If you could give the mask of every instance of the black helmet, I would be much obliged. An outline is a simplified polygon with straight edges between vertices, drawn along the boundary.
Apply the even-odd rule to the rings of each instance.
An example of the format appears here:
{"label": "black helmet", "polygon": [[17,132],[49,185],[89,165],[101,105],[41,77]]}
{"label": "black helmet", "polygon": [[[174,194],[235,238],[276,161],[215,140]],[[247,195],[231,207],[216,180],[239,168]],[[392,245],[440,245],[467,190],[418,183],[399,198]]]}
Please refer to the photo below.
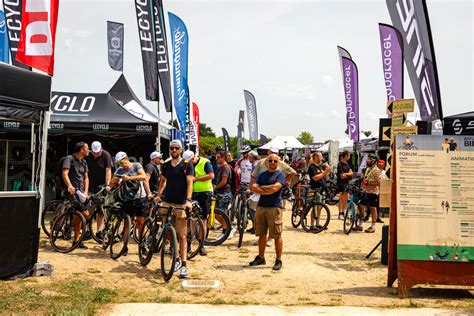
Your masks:
{"label": "black helmet", "polygon": [[243,147],[240,151],[240,153],[247,153],[251,151],[251,147],[247,145]]}
{"label": "black helmet", "polygon": [[372,160],[373,161],[377,161],[377,156],[374,154],[370,153],[369,155],[368,153],[368,159]]}
{"label": "black helmet", "polygon": [[215,148],[216,153],[217,152],[225,150],[223,149],[225,148],[221,145],[217,145]]}

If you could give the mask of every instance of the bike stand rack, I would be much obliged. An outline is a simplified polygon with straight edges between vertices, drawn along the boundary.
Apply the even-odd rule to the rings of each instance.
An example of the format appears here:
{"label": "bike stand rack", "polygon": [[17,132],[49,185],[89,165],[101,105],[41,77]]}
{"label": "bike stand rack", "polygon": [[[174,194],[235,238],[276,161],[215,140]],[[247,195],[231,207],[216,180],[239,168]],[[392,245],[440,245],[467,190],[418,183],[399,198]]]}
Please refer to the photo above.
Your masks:
{"label": "bike stand rack", "polygon": [[378,244],[369,252],[365,258],[367,259],[371,258],[370,257],[377,249],[379,247],[382,245],[382,240],[380,240]]}

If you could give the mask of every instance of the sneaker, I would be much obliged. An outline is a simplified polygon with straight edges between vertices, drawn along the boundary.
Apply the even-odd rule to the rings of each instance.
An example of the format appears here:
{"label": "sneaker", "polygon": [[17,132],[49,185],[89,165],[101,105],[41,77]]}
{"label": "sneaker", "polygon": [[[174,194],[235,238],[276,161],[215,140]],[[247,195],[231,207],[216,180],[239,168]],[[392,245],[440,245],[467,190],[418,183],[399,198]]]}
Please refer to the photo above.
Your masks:
{"label": "sneaker", "polygon": [[341,213],[338,215],[338,219],[340,220],[344,220],[344,215],[345,214]]}
{"label": "sneaker", "polygon": [[177,258],[175,263],[174,272],[177,272],[181,267],[181,260],[178,258]]}
{"label": "sneaker", "polygon": [[[322,225],[317,225],[315,226],[318,231],[323,230],[323,227]],[[328,227],[324,228],[324,230],[325,230],[329,229],[327,228]]]}
{"label": "sneaker", "polygon": [[252,228],[246,230],[246,232],[251,234],[255,234],[255,228],[252,227]]}
{"label": "sneaker", "polygon": [[204,246],[202,246],[199,251],[199,254],[202,256],[207,256],[207,251]]}
{"label": "sneaker", "polygon": [[361,226],[354,226],[353,229],[355,231],[363,231],[363,227]]}
{"label": "sneaker", "polygon": [[313,225],[310,226],[310,231],[318,231],[318,230],[317,226]]}
{"label": "sneaker", "polygon": [[266,245],[268,247],[272,247],[273,246],[273,242],[274,242],[273,238],[269,239],[268,238]]}
{"label": "sneaker", "polygon": [[179,273],[179,278],[188,278],[189,276],[188,272],[187,267],[181,267],[180,274]]}
{"label": "sneaker", "polygon": [[98,231],[96,234],[96,238],[100,240],[103,240],[104,236],[103,231]]}
{"label": "sneaker", "polygon": [[364,231],[367,233],[374,233],[375,231],[376,230],[372,227],[370,227]]}
{"label": "sneaker", "polygon": [[229,235],[227,239],[229,240],[232,239],[237,231],[235,228],[232,228]]}
{"label": "sneaker", "polygon": [[78,246],[79,249],[85,249],[83,250],[88,249],[87,245],[86,247],[83,242],[80,242]]}
{"label": "sneaker", "polygon": [[378,218],[377,218],[376,222],[379,223],[384,223],[384,222],[380,217]]}
{"label": "sneaker", "polygon": [[128,254],[128,247],[127,247],[123,250],[122,255],[123,256],[127,256]]}
{"label": "sneaker", "polygon": [[265,259],[260,257],[261,256],[256,256],[254,260],[248,264],[250,265],[248,266],[254,266],[265,265],[266,263]]}
{"label": "sneaker", "polygon": [[276,259],[275,263],[272,269],[276,271],[280,270],[282,267],[282,261],[280,259]]}

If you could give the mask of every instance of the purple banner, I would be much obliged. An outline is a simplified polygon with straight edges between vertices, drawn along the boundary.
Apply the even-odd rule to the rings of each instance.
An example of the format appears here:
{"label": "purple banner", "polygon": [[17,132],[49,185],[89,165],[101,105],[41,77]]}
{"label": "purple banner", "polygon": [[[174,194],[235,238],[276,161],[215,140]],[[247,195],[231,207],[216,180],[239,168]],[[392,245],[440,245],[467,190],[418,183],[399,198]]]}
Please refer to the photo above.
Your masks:
{"label": "purple banner", "polygon": [[358,82],[358,72],[356,64],[350,59],[345,57],[341,57],[341,63],[343,74],[343,79],[344,93],[346,104],[346,113],[348,133],[351,139],[355,142],[359,142],[359,105]]}
{"label": "purple banner", "polygon": [[379,23],[379,28],[383,68],[384,78],[386,90],[387,100],[392,101],[403,99],[403,57],[401,43],[401,37],[398,31],[393,26],[385,24]]}

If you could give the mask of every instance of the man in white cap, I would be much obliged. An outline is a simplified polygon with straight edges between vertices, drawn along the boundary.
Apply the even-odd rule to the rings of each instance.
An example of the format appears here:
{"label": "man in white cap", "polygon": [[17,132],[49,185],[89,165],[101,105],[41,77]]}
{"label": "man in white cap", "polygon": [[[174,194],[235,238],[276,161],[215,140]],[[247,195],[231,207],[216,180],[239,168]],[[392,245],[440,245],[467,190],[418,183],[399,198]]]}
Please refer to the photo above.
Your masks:
{"label": "man in white cap", "polygon": [[[171,159],[167,160],[163,165],[158,194],[159,201],[163,195],[163,206],[174,206],[180,208],[191,208],[192,194],[193,190],[194,168],[192,162],[181,158],[182,148],[181,140],[172,140],[169,147]],[[189,277],[186,263],[187,253],[187,240],[186,236],[187,232],[186,214],[184,210],[178,209],[174,209],[172,216],[172,222],[178,236],[180,252],[179,253],[181,260],[177,260],[177,264],[174,271],[180,270],[179,277],[184,278]]]}
{"label": "man in white cap", "polygon": [[148,196],[158,192],[160,177],[161,171],[162,155],[159,151],[155,151],[150,154],[150,162],[145,167],[145,171],[147,179],[146,183],[148,186],[147,190]]}
{"label": "man in white cap", "polygon": [[[104,185],[108,185],[111,179],[112,175],[112,168],[113,164],[111,156],[109,152],[103,149],[101,144],[98,140],[91,143],[91,150],[92,154],[86,157],[85,160],[87,163],[89,170],[89,192],[93,193],[97,193],[99,190],[99,186]],[[104,217],[103,213],[99,212],[98,211],[96,221],[97,219],[97,237],[102,238],[103,221]]]}

